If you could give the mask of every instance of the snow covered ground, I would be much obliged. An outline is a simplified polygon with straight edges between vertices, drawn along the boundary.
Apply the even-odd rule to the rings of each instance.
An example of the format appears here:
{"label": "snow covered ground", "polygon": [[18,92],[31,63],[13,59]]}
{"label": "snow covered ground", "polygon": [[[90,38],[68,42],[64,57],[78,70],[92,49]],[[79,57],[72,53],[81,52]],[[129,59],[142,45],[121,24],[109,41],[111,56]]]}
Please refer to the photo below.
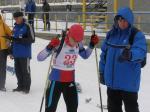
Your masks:
{"label": "snow covered ground", "polygon": [[[33,45],[32,51],[33,53],[33,57],[31,61],[32,80],[32,84],[30,93],[27,95],[20,93],[14,92],[16,93],[10,92],[17,86],[16,81],[16,77],[11,75],[10,73],[7,73],[7,80],[6,84],[7,92],[0,92],[0,112],[39,112],[40,105],[44,86],[48,68],[50,58],[43,62],[38,62],[36,58],[37,55],[39,51],[43,49],[43,48],[48,42],[48,41],[36,38],[36,42]],[[100,112],[100,109],[95,106],[100,103],[99,102],[99,97],[98,88],[97,77],[95,59],[94,51],[92,55],[88,60],[84,60],[79,57],[76,64],[76,81],[80,83],[83,89],[82,93],[79,93],[79,105],[78,112]],[[150,73],[150,64],[149,66],[150,60],[150,54],[148,54],[148,58],[147,65],[143,70],[142,75],[142,79],[141,88],[139,94],[139,103],[141,112],[150,112],[150,91],[149,87],[150,83],[150,79],[148,74]],[[66,108],[62,97],[61,96],[57,110],[57,112],[66,112]],[[106,87],[102,85],[102,90],[103,104],[106,104],[107,97],[106,96]],[[86,98],[92,98],[91,102],[87,104],[85,101]],[[8,60],[8,65],[13,65],[13,61],[9,59]],[[107,112],[106,110],[103,112]],[[99,53],[98,56],[99,58]],[[44,112],[44,108],[43,111]]]}

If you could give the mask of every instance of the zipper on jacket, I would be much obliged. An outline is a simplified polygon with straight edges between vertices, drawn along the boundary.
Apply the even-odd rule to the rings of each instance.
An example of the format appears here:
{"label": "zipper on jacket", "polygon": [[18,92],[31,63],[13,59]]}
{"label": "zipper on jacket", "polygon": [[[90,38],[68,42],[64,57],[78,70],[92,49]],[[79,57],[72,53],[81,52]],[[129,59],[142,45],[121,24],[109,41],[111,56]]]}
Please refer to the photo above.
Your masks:
{"label": "zipper on jacket", "polygon": [[115,72],[114,68],[115,70],[115,65],[116,61],[115,63],[116,53],[116,48],[114,53],[115,53],[113,56],[113,61],[114,59],[113,64],[114,62],[112,69],[113,69],[112,74],[112,88],[114,84],[114,79],[115,75],[114,70]]}
{"label": "zipper on jacket", "polygon": [[[112,69],[113,67],[112,76],[112,87],[114,87],[114,82],[115,72],[114,74],[115,70],[115,64],[117,60],[115,60],[116,58],[117,50],[116,49],[118,48],[114,48],[115,51],[113,57],[113,61],[114,59],[113,64],[114,62]],[[119,33],[119,40],[120,42],[121,33]]]}
{"label": "zipper on jacket", "polygon": [[[114,83],[115,75],[115,64],[117,60],[116,61],[117,48],[114,48],[115,52],[114,50],[113,60],[114,60],[113,66],[112,69],[113,67],[112,74],[112,87],[114,87]],[[120,32],[118,38],[119,36],[119,40],[117,41],[120,41],[121,34]]]}

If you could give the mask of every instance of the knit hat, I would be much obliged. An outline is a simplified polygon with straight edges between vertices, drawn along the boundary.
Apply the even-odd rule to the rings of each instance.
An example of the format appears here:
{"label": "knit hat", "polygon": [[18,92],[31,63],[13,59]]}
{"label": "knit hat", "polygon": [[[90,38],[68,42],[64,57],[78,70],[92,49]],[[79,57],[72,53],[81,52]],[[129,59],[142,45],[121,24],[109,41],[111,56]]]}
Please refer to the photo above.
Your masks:
{"label": "knit hat", "polygon": [[73,38],[76,42],[79,42],[83,40],[84,36],[84,30],[81,25],[77,24],[75,24],[71,26],[68,32],[68,37],[71,38],[69,37]]}
{"label": "knit hat", "polygon": [[19,17],[23,17],[23,12],[16,12],[14,13],[13,14],[14,19],[15,18]]}

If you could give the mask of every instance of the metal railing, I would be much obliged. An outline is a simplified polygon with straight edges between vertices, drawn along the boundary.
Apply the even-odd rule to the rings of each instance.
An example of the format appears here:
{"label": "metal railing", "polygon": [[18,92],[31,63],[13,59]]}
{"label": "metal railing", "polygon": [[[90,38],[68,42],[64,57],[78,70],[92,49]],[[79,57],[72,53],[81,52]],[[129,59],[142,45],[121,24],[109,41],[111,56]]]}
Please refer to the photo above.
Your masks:
{"label": "metal railing", "polygon": [[[108,31],[111,27],[113,23],[113,19],[115,14],[114,12],[88,12],[84,13],[80,12],[44,12],[44,14],[49,14],[49,20],[51,24],[50,32],[51,31],[57,31],[55,32],[62,30],[66,28],[66,24],[68,24],[68,27],[73,24],[76,23],[82,24],[85,23],[86,27],[85,31],[88,32],[92,32],[90,31],[96,30],[96,32],[100,33],[104,33]],[[135,21],[134,25],[136,26],[147,34],[148,33],[150,33],[149,31],[150,19],[150,11],[135,11],[133,12],[135,16]],[[46,31],[46,23],[43,21],[46,21],[46,17],[43,18],[43,12],[35,12],[34,15],[34,25],[35,31]],[[12,16],[12,12],[7,11],[3,13],[3,16],[6,22],[9,26],[13,27],[15,21],[14,20]],[[100,15],[105,15],[104,21],[100,22],[101,21],[94,21],[97,20],[93,17],[96,16],[102,16]],[[87,15],[86,16],[86,20],[83,20],[83,14]],[[33,13],[27,12],[26,11],[25,15],[31,14]],[[27,15],[26,18],[28,21]]]}
{"label": "metal railing", "polygon": [[[25,3],[29,0],[0,0],[0,6],[14,5],[17,5],[21,3],[19,2],[25,2]],[[82,0],[47,0],[48,3],[67,3],[65,2],[73,3],[71,2],[78,3],[82,3]],[[34,0],[36,4],[41,4],[42,2],[42,0]],[[89,1],[87,0],[87,2],[91,2]]]}

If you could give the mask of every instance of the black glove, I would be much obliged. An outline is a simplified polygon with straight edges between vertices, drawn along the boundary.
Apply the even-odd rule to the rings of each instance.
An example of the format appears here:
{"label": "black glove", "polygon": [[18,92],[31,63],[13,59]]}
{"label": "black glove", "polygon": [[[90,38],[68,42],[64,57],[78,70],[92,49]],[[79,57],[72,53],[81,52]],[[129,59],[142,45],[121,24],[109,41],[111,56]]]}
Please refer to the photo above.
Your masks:
{"label": "black glove", "polygon": [[97,43],[98,45],[99,39],[99,37],[98,36],[94,34],[95,35],[91,35],[90,44],[89,42],[89,46],[92,50],[94,48]]}
{"label": "black glove", "polygon": [[1,36],[4,38],[9,40],[13,42],[15,41],[16,42],[20,41],[20,38],[15,38],[12,36]]}
{"label": "black glove", "polygon": [[4,10],[1,10],[1,13],[4,13]]}
{"label": "black glove", "polygon": [[10,47],[8,47],[7,51],[8,55],[12,55],[13,54],[12,47],[11,45]]}
{"label": "black glove", "polygon": [[127,61],[131,60],[132,56],[132,54],[130,50],[130,49],[125,48],[122,53],[120,57],[119,56],[119,61]]}
{"label": "black glove", "polygon": [[100,83],[104,85],[105,85],[104,74],[102,73],[100,73]]}

